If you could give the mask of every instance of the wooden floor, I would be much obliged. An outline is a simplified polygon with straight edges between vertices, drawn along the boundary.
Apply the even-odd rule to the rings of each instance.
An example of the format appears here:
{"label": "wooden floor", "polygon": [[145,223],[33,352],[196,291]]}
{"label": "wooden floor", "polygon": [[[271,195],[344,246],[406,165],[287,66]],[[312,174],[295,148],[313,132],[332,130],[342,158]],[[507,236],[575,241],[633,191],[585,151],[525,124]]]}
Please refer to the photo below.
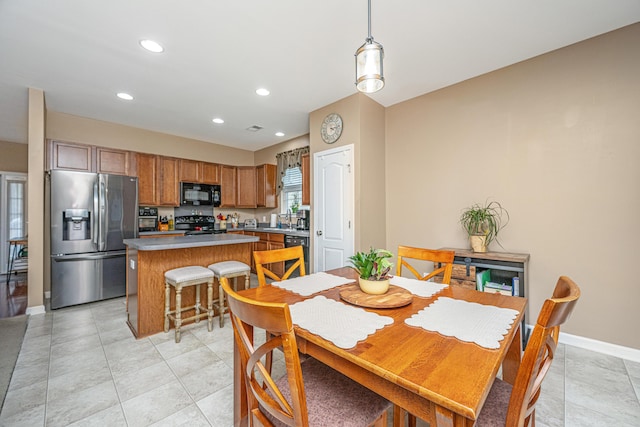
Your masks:
{"label": "wooden floor", "polygon": [[0,275],[0,318],[12,317],[15,316],[25,314],[27,306],[27,276],[26,272],[16,274],[12,274],[8,286],[5,275]]}

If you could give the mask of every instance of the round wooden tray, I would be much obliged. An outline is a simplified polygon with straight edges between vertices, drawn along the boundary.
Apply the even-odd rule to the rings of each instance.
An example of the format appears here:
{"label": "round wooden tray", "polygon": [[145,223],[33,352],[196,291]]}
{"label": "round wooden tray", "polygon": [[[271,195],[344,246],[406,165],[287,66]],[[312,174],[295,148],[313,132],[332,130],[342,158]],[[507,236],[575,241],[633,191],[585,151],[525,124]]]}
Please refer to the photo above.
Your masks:
{"label": "round wooden tray", "polygon": [[358,284],[353,284],[344,287],[340,292],[340,298],[351,304],[363,307],[372,308],[395,308],[407,305],[412,302],[413,296],[408,290],[391,284],[387,293],[380,295],[373,295],[362,292]]}

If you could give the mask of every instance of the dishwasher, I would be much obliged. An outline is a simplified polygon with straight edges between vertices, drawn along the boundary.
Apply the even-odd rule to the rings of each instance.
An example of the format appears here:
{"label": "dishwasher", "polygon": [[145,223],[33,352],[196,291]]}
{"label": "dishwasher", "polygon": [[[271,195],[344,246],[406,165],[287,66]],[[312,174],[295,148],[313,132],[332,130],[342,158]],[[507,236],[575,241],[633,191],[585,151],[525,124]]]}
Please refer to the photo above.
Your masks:
{"label": "dishwasher", "polygon": [[[310,274],[309,267],[309,237],[301,236],[285,235],[285,247],[302,246],[303,250],[304,260],[304,265],[306,274]],[[294,260],[285,261],[285,272],[296,262]],[[298,269],[289,277],[299,277],[299,270]]]}

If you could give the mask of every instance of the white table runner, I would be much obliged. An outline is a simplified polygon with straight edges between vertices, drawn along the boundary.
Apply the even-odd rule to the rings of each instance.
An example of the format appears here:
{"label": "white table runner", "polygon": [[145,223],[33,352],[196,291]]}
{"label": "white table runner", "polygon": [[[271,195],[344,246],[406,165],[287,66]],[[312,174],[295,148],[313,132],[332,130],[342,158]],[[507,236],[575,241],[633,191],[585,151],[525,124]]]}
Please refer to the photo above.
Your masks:
{"label": "white table runner", "polygon": [[354,347],[357,343],[385,326],[393,323],[392,317],[381,316],[358,307],[351,306],[322,296],[318,296],[289,306],[293,323],[333,343],[338,347],[346,349]]}
{"label": "white table runner", "polygon": [[473,342],[483,347],[491,349],[499,348],[500,343],[508,332],[518,314],[516,310],[503,308],[444,297],[440,297],[434,302],[409,318],[405,320],[406,324],[423,328],[430,331],[438,332],[446,336],[452,336],[467,342]]}
{"label": "white table runner", "polygon": [[322,291],[353,282],[354,280],[322,272],[318,272],[311,274],[291,279],[287,279],[279,282],[272,282],[271,285],[282,288],[303,296],[309,296]]}
{"label": "white table runner", "polygon": [[426,281],[425,281],[397,276],[393,276],[390,280],[390,284],[392,284],[406,289],[416,296],[427,298],[447,287],[449,285]]}

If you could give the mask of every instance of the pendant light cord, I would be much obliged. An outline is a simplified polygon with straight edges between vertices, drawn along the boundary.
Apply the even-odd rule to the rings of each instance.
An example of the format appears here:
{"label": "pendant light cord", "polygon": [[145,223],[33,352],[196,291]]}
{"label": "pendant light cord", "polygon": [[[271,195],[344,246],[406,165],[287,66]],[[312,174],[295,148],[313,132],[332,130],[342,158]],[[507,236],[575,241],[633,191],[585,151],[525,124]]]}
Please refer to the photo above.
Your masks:
{"label": "pendant light cord", "polygon": [[369,42],[370,43],[373,39],[371,35],[371,0],[368,0],[368,35],[367,42]]}

